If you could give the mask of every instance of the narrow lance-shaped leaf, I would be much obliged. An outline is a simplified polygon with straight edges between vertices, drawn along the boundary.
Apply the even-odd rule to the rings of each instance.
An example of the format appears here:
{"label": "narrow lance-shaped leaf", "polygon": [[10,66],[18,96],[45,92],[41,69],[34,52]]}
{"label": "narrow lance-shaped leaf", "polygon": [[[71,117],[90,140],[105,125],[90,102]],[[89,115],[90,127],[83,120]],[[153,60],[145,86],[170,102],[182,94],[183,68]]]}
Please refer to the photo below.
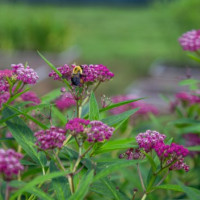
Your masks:
{"label": "narrow lance-shaped leaf", "polygon": [[94,93],[92,92],[90,97],[89,108],[89,119],[92,120],[99,120],[99,110],[98,106]]}
{"label": "narrow lance-shaped leaf", "polygon": [[116,115],[113,115],[101,120],[103,122],[110,126],[112,126],[116,125],[122,121],[129,118],[129,117],[135,113],[140,109],[138,108],[130,110],[129,110],[120,114]]}
{"label": "narrow lance-shaped leaf", "polygon": [[80,184],[78,190],[68,199],[71,200],[83,200],[87,193],[89,189],[89,187],[92,182],[94,174],[94,172],[92,169],[88,174],[83,177]]}
{"label": "narrow lance-shaped leaf", "polygon": [[67,86],[70,90],[71,88],[71,87],[69,83],[66,79],[62,78],[62,75],[56,67],[49,61],[38,51],[38,53],[43,60],[47,63],[52,70],[54,70],[63,81]]}
{"label": "narrow lance-shaped leaf", "polygon": [[41,176],[36,177],[36,178],[31,181],[30,181],[24,185],[24,187],[15,192],[10,198],[10,200],[14,200],[18,195],[22,194],[22,193],[32,189],[32,187],[33,187],[39,184],[43,183],[48,180],[50,180],[54,178],[66,175],[69,172],[67,171],[63,172],[55,172]]}
{"label": "narrow lance-shaped leaf", "polygon": [[[13,136],[16,140],[22,147],[25,151],[35,162],[40,163],[41,163],[36,149],[34,148],[33,135],[32,131],[27,126],[23,121],[23,120],[16,116],[16,117],[13,118],[7,121],[6,122],[7,125]],[[3,112],[3,117],[7,117],[11,115],[13,115],[14,112],[8,108],[5,108]]]}

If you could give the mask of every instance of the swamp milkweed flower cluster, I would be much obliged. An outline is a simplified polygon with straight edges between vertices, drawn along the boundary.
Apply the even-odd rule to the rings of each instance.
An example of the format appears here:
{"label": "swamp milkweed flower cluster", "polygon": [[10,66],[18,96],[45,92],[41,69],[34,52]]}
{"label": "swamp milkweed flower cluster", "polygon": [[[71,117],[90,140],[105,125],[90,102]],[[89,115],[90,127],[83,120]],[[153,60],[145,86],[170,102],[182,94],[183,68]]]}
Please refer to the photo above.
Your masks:
{"label": "swamp milkweed flower cluster", "polygon": [[77,118],[75,118],[71,120],[66,124],[66,130],[70,132],[71,135],[75,136],[82,135],[83,137],[87,137],[87,141],[91,143],[96,142],[104,142],[105,140],[109,140],[113,133],[114,129],[113,127],[109,127],[109,126],[100,121],[97,121],[93,120],[93,121]]}
{"label": "swamp milkweed flower cluster", "polygon": [[67,132],[64,129],[53,126],[50,126],[52,127],[48,130],[41,130],[35,133],[34,135],[36,138],[37,139],[36,144],[39,148],[45,150],[57,148],[61,148],[66,138],[65,133]]}
{"label": "swamp milkweed flower cluster", "polygon": [[[115,76],[114,75],[113,73],[109,71],[109,69],[105,66],[101,64],[95,64],[97,65],[92,64],[90,65],[81,65],[82,71],[81,77],[82,77],[84,83],[93,83],[98,81],[103,82],[110,79]],[[72,65],[70,66],[66,64],[62,66],[57,68],[57,70],[61,73],[63,78],[65,78],[69,81],[71,81],[73,70],[76,66],[77,65]],[[61,80],[61,79],[58,74],[54,71],[52,71],[49,73],[49,77],[53,77],[55,81],[56,80]]]}
{"label": "swamp milkweed flower cluster", "polygon": [[192,30],[185,33],[178,39],[181,46],[182,46],[183,50],[190,51],[196,51],[200,49],[200,29],[198,30]]}
{"label": "swamp milkweed flower cluster", "polygon": [[189,153],[188,148],[187,150],[184,146],[173,143],[170,145],[165,144],[164,141],[166,137],[164,134],[160,134],[159,132],[155,131],[148,130],[144,133],[140,133],[136,136],[136,140],[139,147],[134,149],[135,148],[132,148],[128,149],[125,153],[121,154],[120,154],[119,158],[124,158],[125,156],[128,160],[132,159],[136,159],[135,160],[144,158],[146,156],[141,152],[144,151],[148,153],[154,150],[159,158],[160,160],[161,169],[168,168],[170,169],[168,170],[177,170],[184,169],[186,172],[189,171],[189,166],[184,163],[184,157],[186,157]]}
{"label": "swamp milkweed flower cluster", "polygon": [[12,179],[12,176],[17,174],[24,169],[23,165],[20,163],[20,159],[24,158],[22,157],[24,156],[20,153],[16,152],[12,149],[4,150],[5,149],[0,149],[0,174],[3,173],[6,177],[6,179]]}
{"label": "swamp milkweed flower cluster", "polygon": [[21,92],[24,86],[24,85],[28,84],[32,85],[36,83],[39,78],[38,74],[34,71],[35,70],[29,67],[31,66],[26,66],[26,68],[23,64],[19,63],[21,64],[13,64],[11,65],[12,69],[10,69],[0,70],[0,109],[2,106],[2,104],[7,102],[11,96],[15,95],[16,93]]}

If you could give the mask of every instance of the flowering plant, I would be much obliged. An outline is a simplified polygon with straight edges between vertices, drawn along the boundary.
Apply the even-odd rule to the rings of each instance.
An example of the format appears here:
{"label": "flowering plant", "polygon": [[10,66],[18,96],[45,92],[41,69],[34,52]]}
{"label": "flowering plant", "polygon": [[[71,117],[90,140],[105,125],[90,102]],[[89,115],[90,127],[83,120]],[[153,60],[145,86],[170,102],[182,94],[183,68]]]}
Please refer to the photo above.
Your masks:
{"label": "flowering plant", "polygon": [[[30,91],[30,85],[36,84],[39,77],[35,71],[27,65],[20,64],[12,65],[10,69],[0,71],[0,111],[1,115],[0,124],[1,132],[0,143],[0,199],[25,199],[29,200],[38,199],[57,199],[62,200],[67,199],[71,200],[90,199],[138,199],[157,198],[159,189],[172,190],[182,194],[191,195],[186,191],[192,191],[194,197],[199,192],[190,187],[186,186],[180,182],[181,178],[180,173],[188,172],[190,168],[186,159],[189,152],[187,148],[177,143],[168,132],[162,134],[157,131],[147,130],[138,134],[137,124],[146,120],[150,120],[159,113],[155,107],[138,98],[129,95],[119,96],[108,99],[104,96],[101,100],[102,108],[98,104],[95,93],[99,86],[113,78],[114,74],[104,65],[64,65],[57,68],[39,53],[45,62],[53,69],[49,74],[50,78],[62,82],[63,87],[40,98],[34,92]],[[176,96],[183,101],[189,101],[188,105],[199,103],[198,98],[193,96],[180,98],[180,94]],[[138,118],[137,123],[126,125],[130,116],[134,122]],[[176,173],[176,180],[171,176]],[[175,194],[168,194],[171,199]],[[123,126],[128,126],[129,130],[124,129]],[[125,184],[130,178],[129,185]],[[138,116],[146,116],[148,113],[148,118]]]}

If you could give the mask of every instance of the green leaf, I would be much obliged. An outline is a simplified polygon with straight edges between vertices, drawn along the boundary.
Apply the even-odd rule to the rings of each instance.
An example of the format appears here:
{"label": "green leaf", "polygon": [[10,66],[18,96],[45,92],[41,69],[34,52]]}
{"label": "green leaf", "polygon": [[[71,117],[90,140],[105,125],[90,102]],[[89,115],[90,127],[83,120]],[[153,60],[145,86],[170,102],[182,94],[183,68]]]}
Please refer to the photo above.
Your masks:
{"label": "green leaf", "polygon": [[[37,151],[33,146],[34,146],[33,136],[33,132],[29,129],[23,121],[23,120],[18,117],[15,117],[7,121],[6,122],[6,123],[13,136],[18,143],[19,144],[20,144],[25,151],[35,162],[40,163],[39,157]],[[3,117],[7,117],[11,115],[13,115],[13,111],[8,108],[5,108],[3,112]]]}
{"label": "green leaf", "polygon": [[92,92],[90,97],[89,108],[89,119],[92,120],[99,120],[99,111],[98,104],[95,97],[94,93]]}
{"label": "green leaf", "polygon": [[86,195],[87,195],[89,188],[89,187],[92,182],[94,174],[94,171],[93,170],[91,171],[83,177],[81,181],[78,189],[68,200],[83,200]]}
{"label": "green leaf", "polygon": [[60,88],[58,88],[54,90],[43,96],[42,95],[41,101],[44,103],[48,103],[54,100],[61,95]]}
{"label": "green leaf", "polygon": [[200,62],[200,58],[197,57],[192,54],[187,54],[189,57],[195,61]]}
{"label": "green leaf", "polygon": [[27,190],[27,192],[28,192],[35,195],[36,196],[43,200],[55,200],[55,199],[48,195],[46,194],[48,193],[44,192],[40,189],[34,187],[32,188]]}
{"label": "green leaf", "polygon": [[200,151],[200,145],[196,146],[187,147],[187,149],[190,151]]}
{"label": "green leaf", "polygon": [[50,108],[52,109],[52,111],[53,115],[54,115],[58,118],[59,118],[63,125],[65,125],[67,121],[67,119],[65,115],[61,112],[59,111],[61,110],[59,110],[55,107]]}
{"label": "green leaf", "polygon": [[[139,99],[134,99],[126,101],[124,101],[114,104],[108,106],[99,110],[100,114],[102,112],[108,111],[106,110],[110,110],[114,108],[119,107],[123,105],[128,104],[139,100],[146,99],[144,98],[137,98]],[[84,117],[82,118],[88,118],[88,114],[83,115]]]}
{"label": "green leaf", "polygon": [[91,154],[97,155],[95,154],[98,154],[103,153],[115,150],[123,149],[134,148],[138,146],[139,145],[132,144],[135,142],[135,138],[121,138],[123,139],[118,139],[113,141],[109,141],[104,144],[98,148]]}
{"label": "green leaf", "polygon": [[180,87],[181,86],[190,85],[198,84],[200,81],[195,79],[185,79],[187,80],[183,80],[179,82]]}
{"label": "green leaf", "polygon": [[137,101],[144,99],[146,98],[139,98],[137,99],[133,99],[125,101],[121,101],[121,102],[110,105],[104,108],[100,109],[100,112],[103,112],[114,108],[119,107],[123,105],[124,105]]}
{"label": "green leaf", "polygon": [[127,119],[132,115],[138,111],[140,109],[138,108],[130,110],[129,110],[120,114],[116,115],[113,115],[103,119],[101,121],[110,126],[112,126],[116,125],[121,122]]}
{"label": "green leaf", "polygon": [[95,178],[94,176],[94,181],[96,181],[102,178],[103,178],[108,175],[116,171],[121,170],[122,170],[122,168],[131,166],[139,162],[143,162],[144,161],[129,160],[131,161],[125,160],[121,160],[118,162],[116,162],[109,165],[110,164],[106,164],[100,172],[96,174]]}
{"label": "green leaf", "polygon": [[41,184],[48,180],[50,180],[54,178],[66,175],[66,174],[70,172],[66,171],[64,172],[55,172],[41,176],[36,177],[36,178],[31,181],[30,181],[23,186],[25,187],[23,187],[14,193],[10,198],[10,200],[14,200],[16,197],[24,192],[31,190],[33,187],[39,184]]}
{"label": "green leaf", "polygon": [[143,155],[144,153],[145,155],[149,161],[151,165],[153,173],[154,172],[155,172],[157,168],[156,164],[153,159],[149,154],[144,151],[142,151]]}
{"label": "green leaf", "polygon": [[30,90],[30,88],[28,88],[22,91],[23,92],[18,93],[9,99],[6,103],[7,104],[9,104],[17,98],[23,94]]}
{"label": "green leaf", "polygon": [[[70,191],[67,178],[65,177],[59,177],[52,179],[52,185],[53,189],[55,192],[58,200],[63,200],[67,199],[70,194]],[[57,167],[56,166],[52,160],[50,163],[50,171],[53,172],[58,171]]]}
{"label": "green leaf", "polygon": [[48,129],[48,127],[36,119],[30,115],[29,115],[26,113],[21,111],[14,107],[10,106],[7,105],[7,107],[13,110],[14,111],[15,111],[13,114],[13,115],[17,113],[16,112],[19,114],[22,114],[23,115],[35,123],[39,126],[44,129]]}
{"label": "green leaf", "polygon": [[120,200],[121,199],[116,188],[112,183],[112,182],[107,179],[101,179],[102,183],[106,185],[106,186],[111,192],[112,193],[115,200]]}
{"label": "green leaf", "polygon": [[200,190],[198,190],[195,188],[189,187],[184,185],[184,184],[177,180],[178,185],[179,185],[189,198],[191,200],[199,200],[200,198]]}
{"label": "green leaf", "polygon": [[57,75],[58,75],[67,86],[70,90],[71,88],[71,87],[67,80],[62,78],[62,75],[58,69],[49,61],[38,51],[37,51],[40,56],[48,65],[51,69],[55,71]]}
{"label": "green leaf", "polygon": [[169,184],[166,184],[162,185],[153,187],[153,189],[160,189],[171,190],[179,192],[184,192],[181,186],[177,185]]}

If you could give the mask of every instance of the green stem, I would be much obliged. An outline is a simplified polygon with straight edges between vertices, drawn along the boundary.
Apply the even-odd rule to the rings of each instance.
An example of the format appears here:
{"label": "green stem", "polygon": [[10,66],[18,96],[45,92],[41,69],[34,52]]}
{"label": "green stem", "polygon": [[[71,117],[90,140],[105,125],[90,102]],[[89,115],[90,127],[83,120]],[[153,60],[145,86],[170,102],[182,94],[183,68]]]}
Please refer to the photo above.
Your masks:
{"label": "green stem", "polygon": [[141,200],[145,200],[147,196],[147,194],[145,192],[144,194],[141,199]]}
{"label": "green stem", "polygon": [[138,162],[136,165],[137,165],[137,169],[140,180],[141,184],[142,187],[144,192],[146,191],[146,189],[144,185],[144,183],[141,172],[139,166]]}

